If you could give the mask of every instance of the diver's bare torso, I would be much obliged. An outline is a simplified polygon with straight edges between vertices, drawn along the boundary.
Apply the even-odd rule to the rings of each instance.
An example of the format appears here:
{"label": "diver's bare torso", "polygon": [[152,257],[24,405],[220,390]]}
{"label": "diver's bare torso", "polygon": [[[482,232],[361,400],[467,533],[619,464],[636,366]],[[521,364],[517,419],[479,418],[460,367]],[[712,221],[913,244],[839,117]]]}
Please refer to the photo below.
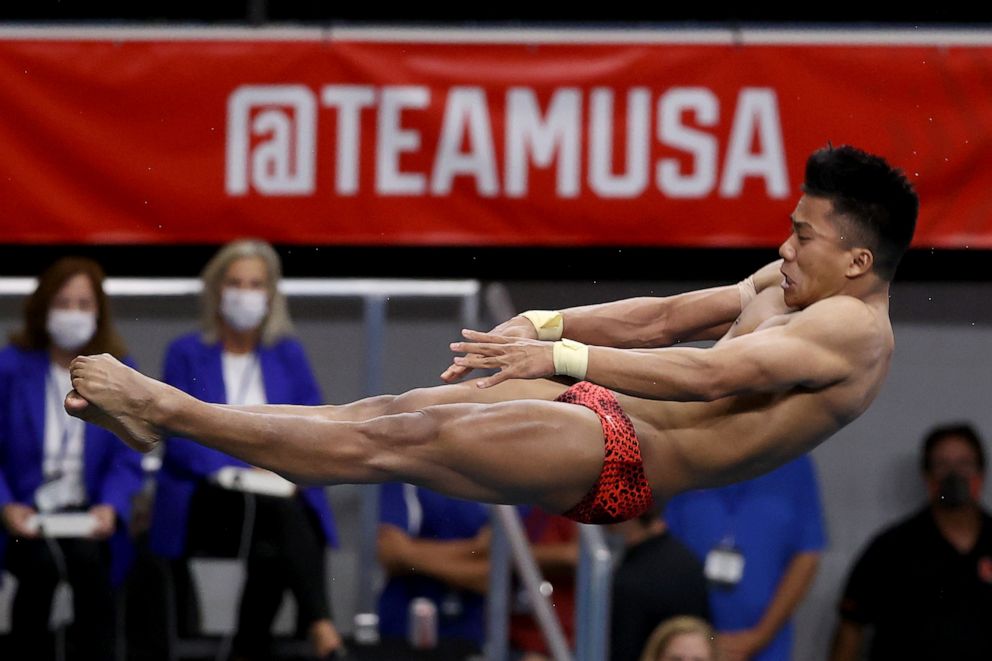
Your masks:
{"label": "diver's bare torso", "polygon": [[[631,418],[640,439],[646,473],[658,499],[664,499],[686,489],[714,486],[750,478],[765,472],[811,449],[863,412],[878,393],[888,370],[893,346],[893,339],[887,309],[871,309],[877,325],[872,335],[879,347],[874,360],[864,362],[851,378],[817,389],[797,387],[781,393],[726,397],[712,402],[669,402],[619,395],[622,406]],[[781,289],[774,287],[764,291],[751,302],[718,344],[739,336],[790,323],[809,311],[790,311],[785,304]]]}

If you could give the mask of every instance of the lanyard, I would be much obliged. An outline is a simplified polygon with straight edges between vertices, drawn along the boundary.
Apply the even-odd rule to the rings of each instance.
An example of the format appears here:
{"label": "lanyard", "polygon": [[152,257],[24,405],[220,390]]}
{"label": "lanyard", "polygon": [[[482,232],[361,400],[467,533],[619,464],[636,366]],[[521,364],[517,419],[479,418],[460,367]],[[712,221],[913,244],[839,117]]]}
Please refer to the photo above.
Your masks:
{"label": "lanyard", "polygon": [[734,484],[721,489],[716,493],[724,508],[727,516],[725,536],[706,554],[704,565],[704,574],[713,586],[722,589],[735,589],[740,583],[744,574],[745,559],[741,551],[737,548],[735,537],[741,505],[747,496],[748,484]]}
{"label": "lanyard", "polygon": [[736,546],[735,539],[739,521],[739,516],[742,504],[747,500],[750,484],[745,482],[728,485],[718,490],[719,499],[722,503],[727,516],[726,525],[726,531],[719,543],[720,547],[732,548]]}

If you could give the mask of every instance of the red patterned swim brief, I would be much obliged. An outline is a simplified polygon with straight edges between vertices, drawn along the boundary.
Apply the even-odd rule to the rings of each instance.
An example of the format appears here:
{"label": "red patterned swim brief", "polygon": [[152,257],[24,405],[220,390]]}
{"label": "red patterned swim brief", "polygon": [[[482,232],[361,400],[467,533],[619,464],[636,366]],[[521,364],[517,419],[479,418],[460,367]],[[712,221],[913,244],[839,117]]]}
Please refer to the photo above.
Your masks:
{"label": "red patterned swim brief", "polygon": [[606,388],[587,382],[578,382],[560,395],[555,401],[586,406],[598,415],[604,432],[605,452],[603,467],[597,482],[581,501],[562,515],[581,523],[600,524],[614,523],[636,517],[648,510],[653,504],[652,492],[644,472],[640,446],[632,422],[622,409],[615,394]]}

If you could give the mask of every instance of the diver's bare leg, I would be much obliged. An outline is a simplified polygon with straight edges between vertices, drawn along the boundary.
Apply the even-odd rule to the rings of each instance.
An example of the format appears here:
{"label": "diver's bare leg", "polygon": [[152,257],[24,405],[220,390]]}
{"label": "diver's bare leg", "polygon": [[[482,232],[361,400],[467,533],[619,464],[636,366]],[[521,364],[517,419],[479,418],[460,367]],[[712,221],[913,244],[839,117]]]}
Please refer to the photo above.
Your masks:
{"label": "diver's bare leg", "polygon": [[561,403],[527,400],[488,404],[444,404],[359,422],[339,422],[308,416],[256,413],[206,403],[138,373],[108,356],[76,358],[70,369],[76,394],[66,405],[70,412],[107,427],[140,449],[165,432],[183,436],[299,481],[321,483],[353,483],[403,481],[421,485],[455,497],[494,502],[538,504],[553,511],[563,511],[578,502],[596,480],[603,462],[602,430],[597,416],[586,408]]}
{"label": "diver's bare leg", "polygon": [[416,411],[428,406],[452,403],[493,403],[529,399],[552,401],[569,386],[557,381],[548,379],[533,380],[510,380],[489,388],[477,388],[475,380],[454,384],[414,389],[398,395],[378,395],[339,405],[306,406],[294,405],[269,405],[236,407],[240,410],[259,413],[280,413],[315,417],[342,422],[356,422],[392,414]]}

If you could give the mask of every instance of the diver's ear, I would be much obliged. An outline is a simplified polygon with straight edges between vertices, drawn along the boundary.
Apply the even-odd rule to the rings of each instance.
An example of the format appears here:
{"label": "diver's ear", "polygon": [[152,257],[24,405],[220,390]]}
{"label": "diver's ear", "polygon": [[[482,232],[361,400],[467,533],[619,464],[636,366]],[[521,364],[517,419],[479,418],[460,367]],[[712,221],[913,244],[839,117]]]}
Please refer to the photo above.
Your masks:
{"label": "diver's ear", "polygon": [[872,251],[867,248],[856,248],[851,251],[852,253],[851,259],[845,275],[850,278],[858,277],[872,270],[874,259]]}

